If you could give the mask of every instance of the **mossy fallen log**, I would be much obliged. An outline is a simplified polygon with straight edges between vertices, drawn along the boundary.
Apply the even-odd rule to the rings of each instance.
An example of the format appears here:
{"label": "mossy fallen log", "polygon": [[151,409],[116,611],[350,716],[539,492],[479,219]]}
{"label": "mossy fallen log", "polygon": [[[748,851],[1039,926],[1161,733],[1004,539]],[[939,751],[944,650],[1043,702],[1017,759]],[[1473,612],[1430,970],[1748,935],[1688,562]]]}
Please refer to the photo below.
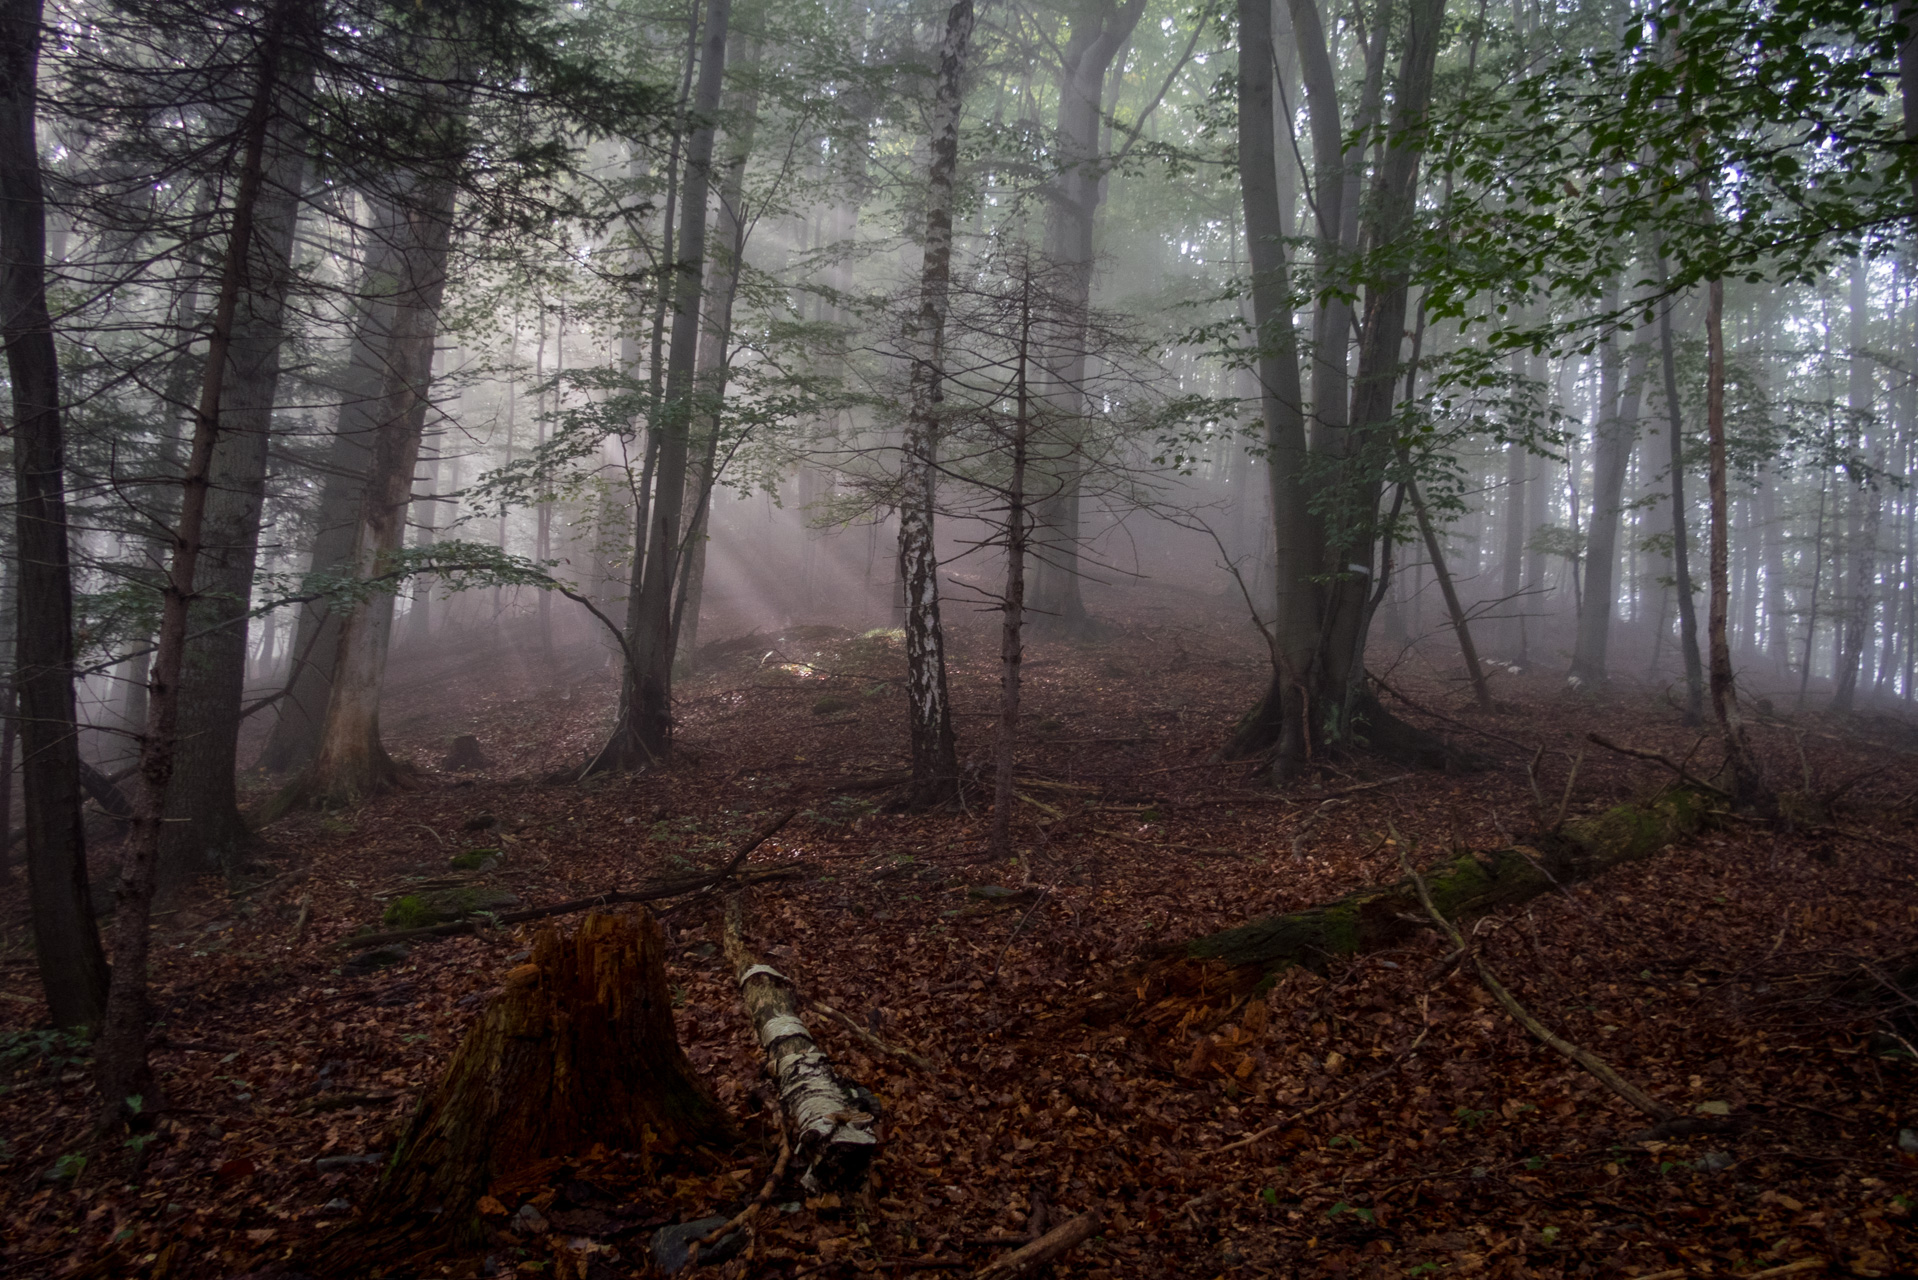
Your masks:
{"label": "mossy fallen log", "polygon": [[[1568,821],[1557,834],[1540,834],[1531,841],[1496,851],[1464,853],[1434,865],[1423,876],[1439,910],[1462,924],[1562,886],[1592,878],[1615,866],[1645,858],[1699,830],[1708,815],[1704,802],[1693,793],[1674,791],[1646,804],[1620,805],[1593,816]],[[1261,975],[1294,965],[1315,966],[1337,956],[1359,954],[1396,943],[1428,924],[1413,882],[1402,880],[1354,891],[1334,901],[1284,915],[1268,917],[1184,943],[1185,958],[1221,961],[1236,969],[1256,969]]]}
{"label": "mossy fallen log", "polygon": [[[1337,899],[1283,915],[1262,918],[1171,946],[1144,974],[1136,972],[1082,1008],[1085,1019],[1102,1026],[1169,997],[1184,997],[1170,1004],[1241,997],[1277,971],[1294,966],[1318,968],[1338,958],[1385,949],[1430,926],[1414,882],[1401,880],[1356,890]],[[1614,867],[1647,858],[1701,830],[1710,817],[1706,801],[1693,792],[1671,791],[1643,804],[1620,805],[1592,816],[1568,820],[1557,833],[1542,833],[1502,850],[1458,854],[1426,869],[1423,877],[1438,909],[1461,925],[1559,888],[1593,878]]]}

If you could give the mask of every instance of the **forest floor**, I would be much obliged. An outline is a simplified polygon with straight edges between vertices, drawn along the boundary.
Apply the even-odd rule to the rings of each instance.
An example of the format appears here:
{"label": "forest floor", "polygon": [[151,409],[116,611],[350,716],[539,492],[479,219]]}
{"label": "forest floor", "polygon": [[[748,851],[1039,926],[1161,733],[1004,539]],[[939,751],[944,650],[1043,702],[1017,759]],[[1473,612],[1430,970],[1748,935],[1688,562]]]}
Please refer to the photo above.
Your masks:
{"label": "forest floor", "polygon": [[[749,891],[754,942],[798,986],[813,1030],[844,1074],[878,1095],[883,1145],[867,1191],[844,1199],[784,1193],[758,1218],[750,1253],[707,1274],[766,1277],[963,1274],[1005,1251],[1039,1209],[1053,1222],[1097,1208],[1103,1227],[1053,1272],[1085,1277],[1914,1275],[1911,1224],[1918,1193],[1918,1009],[1890,983],[1918,952],[1918,725],[1887,715],[1764,719],[1754,733],[1780,783],[1844,793],[1828,826],[1786,835],[1738,822],[1483,924],[1474,945],[1533,1012],[1683,1114],[1743,1118],[1742,1132],[1642,1142],[1642,1118],[1511,1022],[1432,934],[1397,950],[1286,972],[1249,1004],[1162,1006],[1102,1028],[1076,1016],[1091,995],[1179,940],[1398,876],[1399,836],[1422,862],[1460,847],[1491,849],[1567,814],[1644,797],[1667,783],[1659,768],[1586,745],[1588,731],[1683,758],[1697,745],[1663,691],[1624,684],[1601,698],[1567,689],[1556,668],[1499,676],[1500,715],[1478,716],[1433,666],[1407,659],[1389,675],[1423,722],[1483,756],[1482,771],[1444,776],[1353,757],[1289,794],[1211,757],[1265,680],[1260,646],[1230,614],[1175,600],[1134,610],[1098,642],[1030,647],[1016,861],[984,862],[982,811],[888,815],[862,785],[903,767],[902,652],[896,638],[819,626],[720,639],[680,691],[679,758],[671,770],[569,786],[539,780],[584,758],[608,725],[615,684],[596,648],[502,661],[444,645],[397,659],[384,717],[390,746],[422,765],[418,787],[345,813],[295,815],[267,829],[246,888],[203,882],[162,905],[156,924],[155,1065],[167,1110],[141,1151],[89,1149],[94,1100],[83,1047],[47,1032],[18,890],[0,948],[0,1275],[186,1277],[297,1274],[316,1241],[368,1203],[398,1128],[530,938],[528,929],[418,943],[395,965],[356,973],[341,942],[473,847],[499,850],[499,865],[464,877],[539,906],[717,862],[774,811],[802,810],[748,865],[800,869]],[[649,1184],[620,1152],[595,1151],[520,1192],[549,1226],[399,1274],[642,1275],[652,1228],[736,1208],[761,1185],[777,1147],[752,1034],[719,951],[720,904],[709,899],[662,904],[681,1041],[746,1138]],[[954,627],[952,685],[963,755],[985,761],[997,692],[996,635],[979,621]],[[467,775],[430,767],[456,733],[475,733],[494,765]],[[934,1069],[886,1053],[810,1002],[823,1001]]]}

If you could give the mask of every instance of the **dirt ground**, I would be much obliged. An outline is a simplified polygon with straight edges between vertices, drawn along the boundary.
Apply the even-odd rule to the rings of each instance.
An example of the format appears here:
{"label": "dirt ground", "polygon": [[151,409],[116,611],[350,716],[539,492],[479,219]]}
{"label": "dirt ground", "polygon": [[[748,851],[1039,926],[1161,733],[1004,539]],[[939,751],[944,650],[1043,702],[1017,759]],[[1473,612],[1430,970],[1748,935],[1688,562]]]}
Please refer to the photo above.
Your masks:
{"label": "dirt ground", "polygon": [[[1645,1120],[1508,1019],[1433,933],[1401,949],[1285,972],[1249,1002],[1174,997],[1104,1027],[1079,1016],[1086,1003],[1183,939],[1398,876],[1399,836],[1416,860],[1507,845],[1560,818],[1647,796],[1671,781],[1662,768],[1590,746],[1587,733],[1715,765],[1661,687],[1571,691],[1556,668],[1498,675],[1499,714],[1479,716],[1435,661],[1393,660],[1389,704],[1482,758],[1475,773],[1416,773],[1359,755],[1330,762],[1314,785],[1283,794],[1214,753],[1266,677],[1262,648],[1225,606],[1181,598],[1131,609],[1098,641],[1030,648],[1015,861],[983,862],[984,812],[893,815],[877,803],[904,760],[903,651],[895,635],[813,625],[743,636],[710,624],[700,671],[679,688],[679,758],[670,770],[570,786],[541,780],[584,759],[609,725],[616,687],[601,650],[434,646],[397,656],[384,718],[389,746],[421,767],[418,786],[347,812],[296,815],[269,828],[242,889],[206,880],[162,905],[156,928],[154,1060],[166,1106],[155,1135],[134,1150],[89,1145],[93,1092],[83,1046],[46,1031],[18,879],[0,943],[0,1275],[198,1277],[299,1273],[317,1241],[368,1205],[397,1129],[532,935],[523,929],[417,943],[397,965],[356,973],[347,934],[377,923],[394,900],[449,875],[538,906],[720,862],[743,835],[789,805],[801,812],[748,866],[797,870],[747,894],[755,941],[796,984],[810,1024],[844,1075],[878,1096],[883,1144],[866,1191],[843,1199],[781,1192],[722,1276],[932,1276],[973,1271],[1045,1219],[1099,1211],[1102,1228],[1052,1272],[1083,1277],[1903,1275],[1918,1271],[1909,1225],[1917,1192],[1918,722],[1895,715],[1764,717],[1754,734],[1778,784],[1835,797],[1829,816],[1787,832],[1731,819],[1662,854],[1484,922],[1472,945],[1538,1017],[1683,1114],[1738,1121],[1729,1131],[1642,1141]],[[719,948],[719,901],[662,903],[681,1042],[746,1136],[737,1150],[693,1154],[652,1178],[635,1154],[596,1149],[512,1194],[540,1209],[547,1232],[498,1231],[485,1249],[416,1259],[392,1275],[643,1275],[654,1228],[736,1208],[759,1188],[777,1149],[759,1056]],[[958,620],[951,682],[963,757],[985,771],[999,678],[990,623]],[[453,734],[475,734],[492,766],[469,774],[434,768]],[[450,859],[479,847],[500,853],[492,869],[450,873]]]}

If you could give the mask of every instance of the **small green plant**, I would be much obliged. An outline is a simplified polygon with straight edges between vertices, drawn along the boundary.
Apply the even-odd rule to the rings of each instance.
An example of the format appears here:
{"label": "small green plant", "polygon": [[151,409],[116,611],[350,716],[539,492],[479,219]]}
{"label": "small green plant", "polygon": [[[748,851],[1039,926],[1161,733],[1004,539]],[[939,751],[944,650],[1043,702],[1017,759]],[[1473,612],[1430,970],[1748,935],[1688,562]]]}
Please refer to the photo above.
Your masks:
{"label": "small green plant", "polygon": [[1276,1207],[1278,1203],[1278,1194],[1275,1187],[1264,1187],[1260,1193],[1260,1198],[1270,1207]]}
{"label": "small green plant", "polygon": [[1556,1225],[1547,1225],[1541,1229],[1540,1235],[1543,1243],[1549,1246],[1554,1244],[1562,1230]]}
{"label": "small green plant", "polygon": [[1454,1110],[1453,1115],[1467,1129],[1475,1128],[1494,1113],[1488,1110],[1481,1110],[1460,1106]]}
{"label": "small green plant", "polygon": [[37,1062],[42,1069],[55,1072],[82,1065],[87,1061],[90,1051],[90,1032],[86,1030],[33,1029],[8,1033],[0,1037],[0,1071],[15,1072]]}
{"label": "small green plant", "polygon": [[1432,1274],[1440,1271],[1440,1263],[1428,1261],[1416,1265],[1408,1269],[1408,1276],[1419,1276]]}
{"label": "small green plant", "polygon": [[56,1181],[70,1181],[79,1177],[88,1163],[86,1156],[78,1153],[68,1153],[57,1158],[51,1167],[50,1172],[52,1179]]}

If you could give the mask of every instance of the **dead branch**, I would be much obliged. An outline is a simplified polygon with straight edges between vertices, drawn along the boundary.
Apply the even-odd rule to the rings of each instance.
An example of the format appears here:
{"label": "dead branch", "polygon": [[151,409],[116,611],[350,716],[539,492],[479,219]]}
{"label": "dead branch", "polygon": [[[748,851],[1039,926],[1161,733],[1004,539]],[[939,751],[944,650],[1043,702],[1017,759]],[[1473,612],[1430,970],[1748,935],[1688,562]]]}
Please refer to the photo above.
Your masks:
{"label": "dead branch", "polygon": [[770,868],[756,874],[734,875],[744,858],[796,817],[798,810],[789,808],[755,833],[735,853],[732,859],[718,871],[626,891],[613,891],[543,907],[525,909],[441,925],[371,934],[351,935],[334,943],[337,948],[361,948],[420,939],[457,936],[475,932],[479,927],[517,924],[609,905],[652,902],[712,889],[732,878],[746,884],[792,875],[795,867]]}
{"label": "dead branch", "polygon": [[863,1026],[852,1016],[816,998],[812,998],[808,1002],[828,1015],[837,1019],[868,1045],[885,1054],[902,1060],[930,1074],[937,1072],[935,1066],[926,1058],[902,1047],[887,1042]]}
{"label": "dead branch", "polygon": [[991,1262],[976,1273],[977,1280],[1010,1280],[1031,1274],[1041,1267],[1057,1259],[1095,1234],[1101,1224],[1099,1214],[1095,1211],[1070,1220],[1029,1244]]}
{"label": "dead branch", "polygon": [[1536,1038],[1592,1075],[1619,1097],[1655,1121],[1662,1123],[1676,1119],[1676,1113],[1618,1074],[1616,1070],[1595,1055],[1552,1032],[1528,1011],[1497,978],[1483,959],[1470,949],[1457,928],[1441,913],[1432,899],[1423,879],[1411,866],[1408,847],[1401,843],[1400,861],[1403,870],[1416,887],[1427,914],[1449,940],[1457,952],[1470,955],[1482,984],[1508,1014]]}
{"label": "dead branch", "polygon": [[689,1246],[685,1266],[690,1268],[697,1265],[700,1251],[715,1245],[733,1231],[746,1224],[765,1204],[769,1203],[782,1183],[791,1158],[792,1148],[784,1122],[783,1111],[773,1107],[773,1114],[779,1127],[780,1139],[780,1151],[774,1166],[756,1197],[731,1219]]}
{"label": "dead branch", "polygon": [[1594,744],[1620,754],[1658,764],[1672,772],[1688,785],[1722,797],[1729,796],[1726,791],[1694,775],[1681,764],[1672,760],[1658,752],[1624,746],[1613,742],[1596,732],[1587,733],[1587,739]]}

